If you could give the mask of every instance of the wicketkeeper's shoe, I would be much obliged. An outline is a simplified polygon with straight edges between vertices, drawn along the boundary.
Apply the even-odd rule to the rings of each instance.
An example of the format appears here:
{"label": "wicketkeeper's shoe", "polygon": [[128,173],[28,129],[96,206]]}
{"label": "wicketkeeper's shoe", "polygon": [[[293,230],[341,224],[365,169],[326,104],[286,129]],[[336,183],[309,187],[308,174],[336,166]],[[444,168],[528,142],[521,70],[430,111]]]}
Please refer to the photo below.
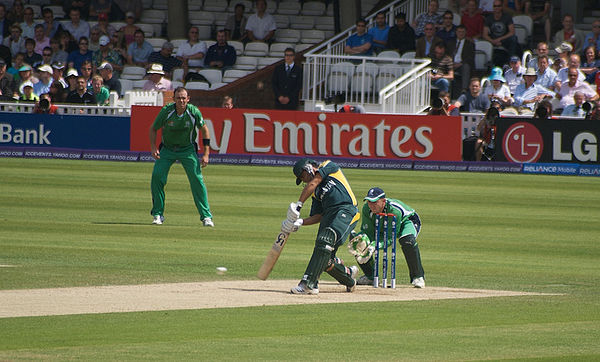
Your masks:
{"label": "wicketkeeper's shoe", "polygon": [[291,288],[291,293],[294,294],[315,295],[317,295],[319,292],[318,288],[314,288],[312,289],[307,287],[305,283],[302,282],[298,284],[298,286]]}
{"label": "wicketkeeper's shoe", "polygon": [[353,292],[355,289],[357,284],[356,277],[358,274],[359,269],[358,268],[357,266],[352,266],[350,267],[351,275],[352,280],[353,278],[354,284],[351,286],[346,286],[347,293],[348,292]]}
{"label": "wicketkeeper's shoe", "polygon": [[154,215],[154,218],[152,224],[161,225],[163,224],[164,220],[164,216],[160,215]]}
{"label": "wicketkeeper's shoe", "polygon": [[373,285],[373,279],[368,278],[366,275],[362,275],[361,277],[357,279],[357,285]]}
{"label": "wicketkeeper's shoe", "polygon": [[214,224],[211,218],[205,218],[203,221],[203,225],[206,227],[214,227]]}
{"label": "wicketkeeper's shoe", "polygon": [[419,277],[412,280],[412,285],[416,288],[424,288],[425,286],[424,278],[423,277]]}

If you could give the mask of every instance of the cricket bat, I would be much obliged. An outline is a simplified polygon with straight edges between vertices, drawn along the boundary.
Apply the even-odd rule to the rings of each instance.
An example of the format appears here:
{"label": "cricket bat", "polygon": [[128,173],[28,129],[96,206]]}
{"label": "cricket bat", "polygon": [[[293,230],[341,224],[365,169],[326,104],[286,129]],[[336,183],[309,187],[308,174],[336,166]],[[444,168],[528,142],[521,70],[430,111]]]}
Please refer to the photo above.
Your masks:
{"label": "cricket bat", "polygon": [[273,268],[276,263],[289,236],[289,233],[280,232],[277,237],[272,247],[269,251],[265,260],[259,270],[257,274],[258,278],[262,280],[266,280]]}

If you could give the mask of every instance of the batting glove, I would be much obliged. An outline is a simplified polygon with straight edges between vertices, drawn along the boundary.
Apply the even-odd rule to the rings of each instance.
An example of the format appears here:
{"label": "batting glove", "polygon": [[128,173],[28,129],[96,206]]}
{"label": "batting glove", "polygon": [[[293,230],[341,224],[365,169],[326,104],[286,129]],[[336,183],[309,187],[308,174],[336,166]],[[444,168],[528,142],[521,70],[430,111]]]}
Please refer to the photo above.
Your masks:
{"label": "batting glove", "polygon": [[293,223],[294,222],[299,218],[300,214],[300,209],[302,208],[303,204],[302,202],[298,201],[299,202],[291,203],[290,205],[287,212],[287,220],[288,220]]}

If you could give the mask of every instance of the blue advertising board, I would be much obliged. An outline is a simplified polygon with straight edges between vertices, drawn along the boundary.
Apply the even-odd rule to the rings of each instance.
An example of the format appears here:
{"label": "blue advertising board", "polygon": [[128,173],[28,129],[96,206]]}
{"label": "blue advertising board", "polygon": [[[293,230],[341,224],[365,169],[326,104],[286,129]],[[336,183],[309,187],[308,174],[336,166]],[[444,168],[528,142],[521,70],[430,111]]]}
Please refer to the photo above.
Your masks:
{"label": "blue advertising board", "polygon": [[11,147],[25,147],[29,148],[44,147],[111,150],[130,151],[130,122],[129,117],[115,117],[105,116],[101,117],[70,115],[56,115],[13,113],[0,113],[0,146]]}

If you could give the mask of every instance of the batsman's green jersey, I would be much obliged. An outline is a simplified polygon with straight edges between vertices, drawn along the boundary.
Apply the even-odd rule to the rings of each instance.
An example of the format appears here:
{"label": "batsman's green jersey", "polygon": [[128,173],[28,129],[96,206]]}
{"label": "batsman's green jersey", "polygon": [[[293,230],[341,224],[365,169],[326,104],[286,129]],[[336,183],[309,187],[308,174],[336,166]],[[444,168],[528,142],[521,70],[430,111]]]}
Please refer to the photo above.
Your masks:
{"label": "batsman's green jersey", "polygon": [[151,215],[163,215],[164,211],[165,195],[164,190],[170,168],[175,161],[179,160],[185,171],[189,181],[195,204],[202,220],[206,218],[212,218],[208,201],[206,188],[203,180],[201,163],[198,161],[196,140],[197,134],[197,128],[203,127],[205,123],[200,111],[196,106],[189,104],[182,115],[177,115],[174,102],[163,107],[156,118],[152,126],[154,130],[162,129],[162,146],[160,150],[160,157],[155,162],[152,175],[151,188],[153,205]]}
{"label": "batsman's green jersey", "polygon": [[[398,239],[405,235],[412,234],[416,238],[418,233],[412,220],[411,220],[416,214],[415,210],[408,205],[397,199],[387,198],[383,213],[393,213],[396,217],[396,231]],[[372,213],[367,202],[365,202],[362,209],[361,231],[365,233],[369,238],[371,240],[375,241],[375,224],[376,214]],[[388,238],[387,243],[391,246],[393,234],[392,236],[391,216],[388,222]],[[383,223],[380,221],[380,229],[379,240],[383,240]],[[382,245],[380,241],[380,246]]]}
{"label": "batsman's green jersey", "polygon": [[191,104],[187,104],[187,109],[180,117],[176,112],[175,103],[170,103],[162,108],[155,120],[152,126],[156,131],[162,128],[162,144],[168,148],[174,150],[191,145],[195,146],[195,142],[197,135],[196,129],[204,126],[205,122],[199,109],[195,106]]}

